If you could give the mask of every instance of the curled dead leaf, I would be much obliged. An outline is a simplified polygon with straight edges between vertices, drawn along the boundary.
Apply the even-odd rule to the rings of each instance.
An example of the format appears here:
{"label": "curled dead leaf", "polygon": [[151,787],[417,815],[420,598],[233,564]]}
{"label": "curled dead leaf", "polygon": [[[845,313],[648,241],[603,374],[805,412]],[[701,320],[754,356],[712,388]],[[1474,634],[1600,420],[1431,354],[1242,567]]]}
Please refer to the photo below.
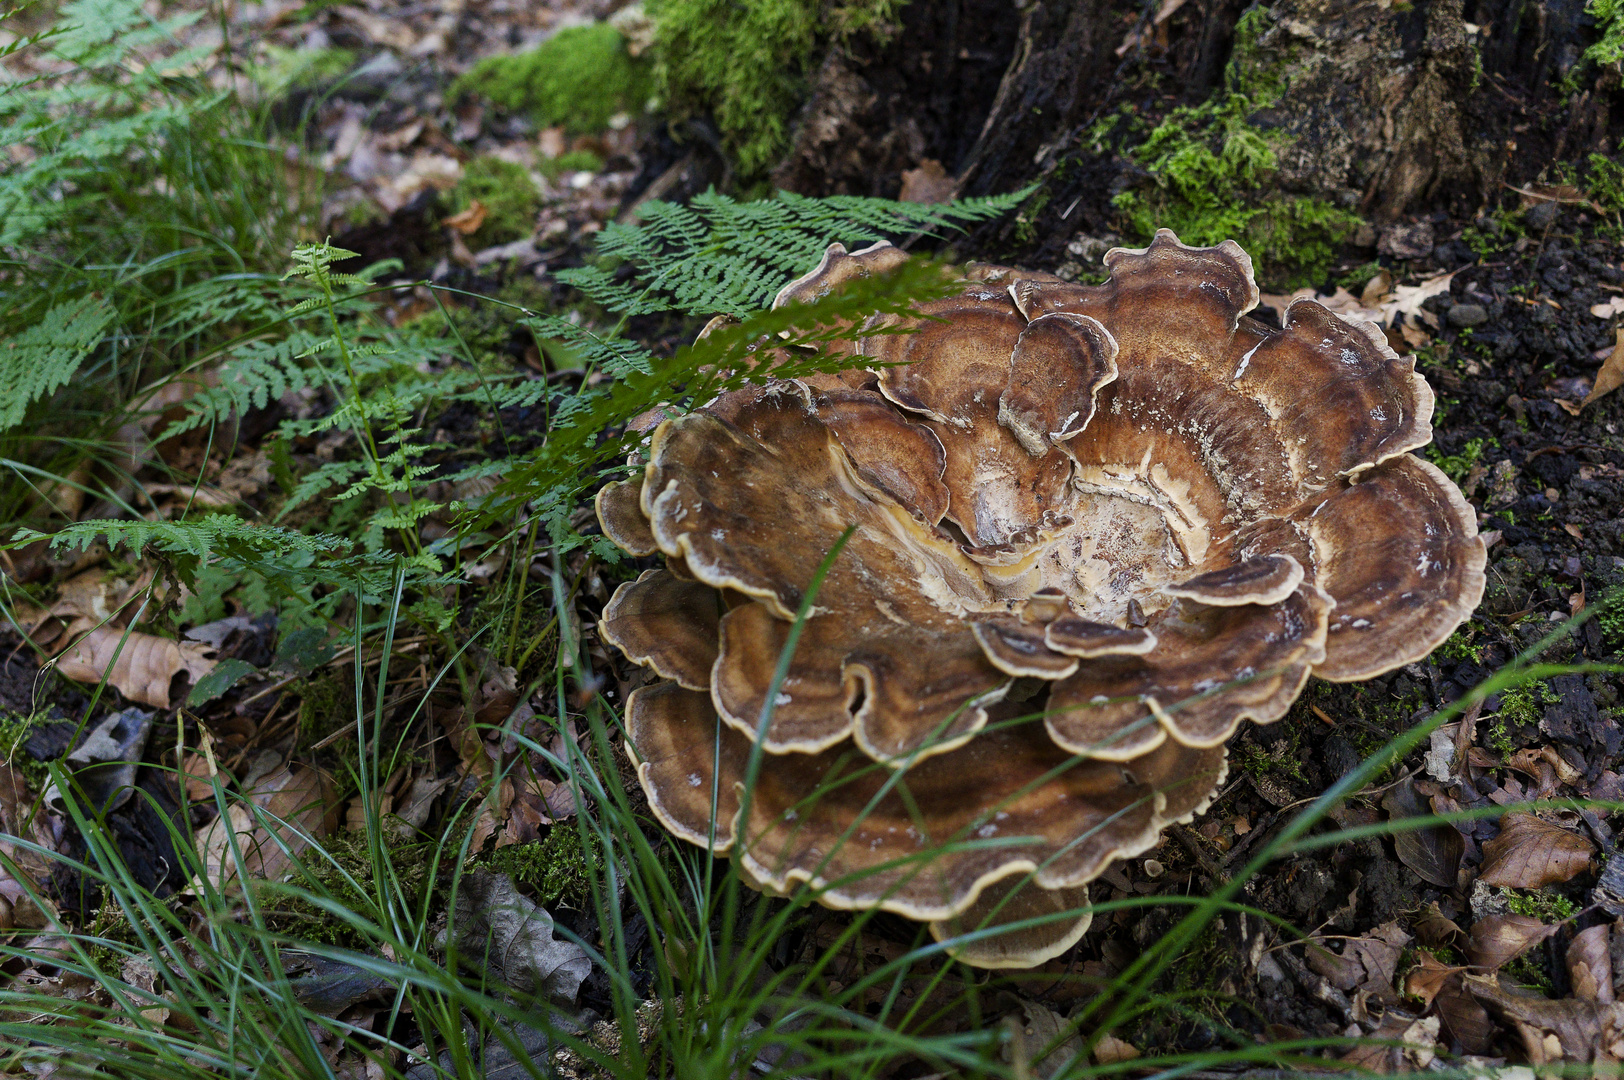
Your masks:
{"label": "curled dead leaf", "polygon": [[[1063,1017],[1040,1003],[1018,998],[1019,1007],[1004,1018],[1003,1025],[1008,1035],[999,1053],[1006,1063],[1012,1064],[1016,1075],[1045,1080],[1065,1072],[1082,1051],[1082,1041],[1074,1029],[1061,1038],[1068,1025]],[[1098,1055],[1105,1040],[1120,1043],[1107,1034],[1094,1049]],[[1137,1051],[1129,1047],[1129,1057],[1137,1056]]]}
{"label": "curled dead leaf", "polygon": [[1471,928],[1467,950],[1468,958],[1473,967],[1493,971],[1557,932],[1558,925],[1545,925],[1535,918],[1513,914],[1481,917]]}
{"label": "curled dead leaf", "polygon": [[1548,884],[1565,882],[1588,869],[1595,846],[1584,837],[1527,813],[1509,813],[1503,818],[1501,834],[1483,845],[1484,862],[1480,880],[1489,885],[1520,888],[1539,888]]}
{"label": "curled dead leaf", "polygon": [[58,670],[65,677],[79,682],[98,683],[104,678],[129,700],[161,708],[170,707],[170,683],[177,674],[186,671],[194,683],[211,670],[215,663],[207,646],[192,642],[179,642],[142,632],[124,630],[104,625],[91,630],[68,648],[57,660]]}
{"label": "curled dead leaf", "polygon": [[1342,1061],[1367,1071],[1384,1074],[1410,1072],[1430,1064],[1438,1052],[1437,1039],[1441,1025],[1437,1016],[1416,1019],[1391,1010],[1383,1016],[1380,1024],[1368,1043],[1359,1045],[1343,1056]]}

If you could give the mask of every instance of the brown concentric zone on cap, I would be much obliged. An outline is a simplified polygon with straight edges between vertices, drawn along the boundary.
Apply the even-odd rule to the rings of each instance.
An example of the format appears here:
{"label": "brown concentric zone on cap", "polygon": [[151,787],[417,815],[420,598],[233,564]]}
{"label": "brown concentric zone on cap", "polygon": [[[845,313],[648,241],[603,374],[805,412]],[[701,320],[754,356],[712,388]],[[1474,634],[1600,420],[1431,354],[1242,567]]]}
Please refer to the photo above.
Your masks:
{"label": "brown concentric zone on cap", "polygon": [[[1001,720],[967,744],[896,774],[849,749],[763,758],[750,805],[749,839],[739,854],[742,868],[759,887],[782,894],[803,883],[818,890],[820,902],[839,908],[878,907],[924,921],[953,918],[971,906],[986,886],[1018,874],[1029,874],[1040,889],[1076,888],[1093,879],[1111,860],[1148,850],[1166,826],[1209,798],[1223,772],[1224,750],[1195,750],[1172,743],[1127,765],[1076,757],[1056,748],[1038,724]],[[738,840],[743,778],[751,753],[748,739],[717,720],[705,695],[666,682],[637,690],[628,704],[628,740],[653,811],[672,833],[704,846],[714,833],[715,851],[729,851]]]}

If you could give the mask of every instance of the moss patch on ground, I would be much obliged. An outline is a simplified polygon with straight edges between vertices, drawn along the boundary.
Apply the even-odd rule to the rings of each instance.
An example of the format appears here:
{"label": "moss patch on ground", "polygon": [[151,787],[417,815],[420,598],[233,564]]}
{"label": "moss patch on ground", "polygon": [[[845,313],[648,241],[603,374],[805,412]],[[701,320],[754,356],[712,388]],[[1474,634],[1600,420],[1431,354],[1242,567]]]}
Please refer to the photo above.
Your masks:
{"label": "moss patch on ground", "polygon": [[512,55],[486,57],[459,79],[452,88],[453,97],[468,93],[480,94],[504,110],[526,114],[542,126],[563,125],[570,133],[585,134],[603,130],[616,113],[640,113],[648,99],[652,85],[650,65],[630,55],[620,31],[605,23],[563,29],[532,50]]}
{"label": "moss patch on ground", "polygon": [[475,235],[481,244],[503,244],[529,236],[534,232],[541,205],[540,193],[525,167],[500,158],[484,156],[472,159],[465,167],[462,178],[449,195],[454,213],[466,210],[477,200],[485,207],[486,217]]}

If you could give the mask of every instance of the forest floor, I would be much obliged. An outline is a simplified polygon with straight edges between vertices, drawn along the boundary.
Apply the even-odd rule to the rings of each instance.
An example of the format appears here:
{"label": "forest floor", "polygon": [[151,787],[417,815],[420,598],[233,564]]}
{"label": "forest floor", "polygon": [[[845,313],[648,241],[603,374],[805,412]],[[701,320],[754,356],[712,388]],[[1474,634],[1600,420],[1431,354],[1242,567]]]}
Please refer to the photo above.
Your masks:
{"label": "forest floor", "polygon": [[[1378,1071],[1403,1071],[1456,1055],[1491,1063],[1615,1060],[1624,1055],[1624,1026],[1605,1007],[1624,986],[1624,875],[1611,811],[1560,800],[1624,801],[1624,674],[1624,574],[1624,392],[1602,393],[1597,378],[1624,375],[1624,257],[1616,227],[1583,191],[1551,185],[1527,190],[1467,221],[1441,215],[1407,220],[1346,245],[1317,295],[1336,310],[1381,322],[1399,353],[1412,352],[1437,394],[1433,444],[1422,452],[1463,488],[1489,545],[1489,588],[1477,614],[1427,660],[1359,685],[1312,682],[1283,721],[1245,728],[1231,743],[1229,782],[1203,817],[1172,829],[1157,851],[1110,868],[1093,887],[1094,901],[1206,895],[1229,880],[1334,782],[1551,636],[1537,660],[1592,669],[1548,675],[1489,696],[1340,803],[1316,832],[1371,826],[1361,838],[1293,849],[1243,883],[1243,902],[1279,921],[1234,911],[1221,915],[1160,977],[1183,1007],[1147,1014],[1092,1049],[1097,1064],[1258,1041],[1368,1035],[1409,1045],[1356,1047],[1347,1059]],[[239,6],[232,30],[260,34],[268,63],[349,54],[341,69],[287,83],[275,97],[322,171],[322,215],[310,231],[373,262],[398,258],[397,283],[427,281],[544,310],[568,310],[576,297],[555,275],[589,257],[594,235],[648,198],[689,192],[706,177],[654,116],[618,116],[602,130],[577,136],[447,94],[448,83],[478,59],[611,14],[606,5],[454,0],[399,6],[379,0],[328,7],[310,19],[296,1]],[[124,670],[92,703],[91,684],[41,672],[41,660],[165,571],[100,548],[70,559],[39,546],[11,553],[13,577],[30,585],[39,617],[5,639],[0,705],[19,718],[0,776],[0,829],[79,859],[87,849],[71,818],[47,800],[34,816],[49,760],[101,764],[89,734],[150,737],[137,785],[152,798],[131,800],[104,819],[138,882],[161,897],[187,890],[170,823],[220,845],[210,777],[285,809],[315,790],[334,797],[303,824],[340,852],[362,807],[324,782],[354,760],[352,664],[377,665],[382,646],[291,639],[228,581],[179,605],[180,661]],[[504,869],[569,932],[592,944],[605,938],[573,865],[577,795],[558,771],[536,764],[537,782],[481,792],[480,781],[516,755],[503,727],[543,740],[568,737],[538,723],[548,695],[525,699],[525,666],[488,661],[470,685],[437,680],[432,642],[395,639],[389,680],[365,691],[407,753],[380,785],[390,811],[428,838],[467,814],[472,867]],[[1027,1033],[1092,1001],[1183,913],[1152,905],[1115,909],[1069,952],[1029,973],[985,973],[923,964],[886,993],[955,1002],[931,1020],[935,1034],[991,1026],[1012,1015]],[[172,513],[202,492],[221,493],[247,513],[274,514],[279,470],[316,468],[338,448],[312,435],[279,459],[267,432],[307,402],[286,400],[240,422],[237,440],[225,451],[199,429],[170,441],[144,479],[156,514]],[[573,582],[573,616],[594,669],[572,677],[623,702],[633,671],[593,630],[604,602],[637,565],[607,566],[582,547],[556,565],[544,543],[467,566],[455,626],[473,627],[491,588],[513,576]],[[77,875],[11,850],[20,868],[39,871],[48,911],[1,872],[0,889],[17,932],[107,923],[102,894]],[[545,376],[555,372],[545,347],[507,316],[470,302],[456,322],[480,357]],[[484,224],[499,207],[468,193],[469,164],[493,158],[519,166],[536,184],[520,235],[493,237]],[[884,914],[869,920],[824,977],[847,986],[916,943],[917,926]],[[787,966],[819,956],[851,916],[812,907],[798,917],[772,961]],[[452,411],[425,420],[446,461],[499,453],[493,428]],[[247,674],[210,699],[186,706],[186,676],[236,659]],[[607,974],[594,968],[574,1001],[587,1025],[614,1014]],[[1029,268],[1081,275],[1097,265],[1103,246],[1078,235],[1063,262]],[[397,288],[387,318],[401,324],[435,308],[426,288]],[[659,936],[645,924],[627,930],[635,967],[650,968]],[[503,439],[538,437],[544,415],[505,414]],[[7,961],[9,979],[60,980],[43,948],[36,966]],[[1378,827],[1410,817],[1466,812],[1461,821],[1390,832]],[[663,349],[698,327],[663,323],[643,328]],[[279,928],[311,933],[321,916],[289,910]],[[930,1071],[904,1055],[877,1075],[915,1077]],[[384,1007],[370,997],[334,1003],[349,1019]],[[556,650],[542,616],[514,631]],[[1255,317],[1277,322],[1289,297],[1266,296]],[[205,478],[191,491],[163,487],[175,470]],[[960,258],[1006,259],[959,243]],[[1495,810],[1546,799],[1514,817]]]}

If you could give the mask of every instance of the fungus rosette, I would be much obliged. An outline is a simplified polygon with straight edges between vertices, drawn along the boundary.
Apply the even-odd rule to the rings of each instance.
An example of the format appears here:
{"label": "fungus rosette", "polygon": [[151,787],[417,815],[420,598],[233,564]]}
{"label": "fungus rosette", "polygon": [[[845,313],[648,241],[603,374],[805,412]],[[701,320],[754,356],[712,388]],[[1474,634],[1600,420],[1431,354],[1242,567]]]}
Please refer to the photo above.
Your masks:
{"label": "fungus rosette", "polygon": [[[1424,657],[1466,618],[1482,595],[1485,555],[1472,510],[1442,472],[1409,452],[1430,441],[1431,389],[1375,328],[1299,299],[1277,330],[1245,316],[1260,300],[1248,256],[1234,243],[1190,249],[1164,229],[1147,249],[1109,252],[1110,281],[1096,288],[1000,267],[972,267],[958,296],[926,304],[911,333],[864,336],[867,323],[842,344],[872,367],[744,388],[654,430],[642,480],[608,485],[597,500],[604,533],[634,556],[664,555],[664,565],[619,588],[604,612],[601,635],[660,678],[630,696],[627,739],[652,809],[676,836],[722,851],[738,846],[741,869],[757,887],[778,893],[808,881],[830,907],[888,909],[930,923],[938,938],[1024,920],[1024,925],[955,945],[959,958],[986,967],[1033,965],[1070,947],[1086,928],[1086,885],[1113,860],[1152,848],[1165,826],[1203,810],[1225,773],[1224,743],[1242,720],[1279,720],[1310,677],[1362,680]],[[818,267],[780,292],[778,305],[810,299],[907,258],[884,244],[850,254],[835,244]],[[781,685],[774,673],[818,567],[848,527],[855,527],[818,589]],[[742,786],[755,739],[764,751],[743,822]]]}

